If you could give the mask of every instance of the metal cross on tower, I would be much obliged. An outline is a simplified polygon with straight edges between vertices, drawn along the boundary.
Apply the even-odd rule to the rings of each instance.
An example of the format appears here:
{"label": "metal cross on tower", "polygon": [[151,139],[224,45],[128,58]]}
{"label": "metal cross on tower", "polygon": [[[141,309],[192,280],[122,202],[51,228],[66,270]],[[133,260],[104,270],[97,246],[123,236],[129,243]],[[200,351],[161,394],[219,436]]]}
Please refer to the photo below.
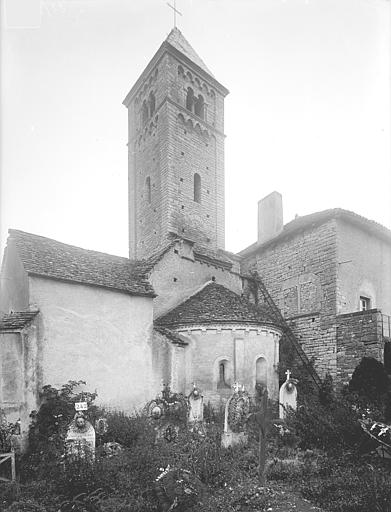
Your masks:
{"label": "metal cross on tower", "polygon": [[174,28],[176,28],[176,16],[178,13],[181,17],[182,15],[182,13],[176,9],[176,0],[173,0],[174,5],[171,5],[171,4],[167,2],[167,5],[173,10],[174,16]]}

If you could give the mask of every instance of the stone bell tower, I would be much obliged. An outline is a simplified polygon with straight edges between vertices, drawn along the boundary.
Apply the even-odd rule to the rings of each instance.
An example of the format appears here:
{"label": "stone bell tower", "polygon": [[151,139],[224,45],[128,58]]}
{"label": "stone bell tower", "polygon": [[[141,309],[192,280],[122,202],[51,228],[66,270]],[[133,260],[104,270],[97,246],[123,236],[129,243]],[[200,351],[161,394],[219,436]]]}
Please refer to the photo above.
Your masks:
{"label": "stone bell tower", "polygon": [[177,28],[173,28],[126,97],[123,103],[128,109],[128,168],[129,190],[129,258],[134,259],[147,258],[165,246],[171,236],[185,238],[213,250],[224,247],[224,99],[229,91],[217,81]]}

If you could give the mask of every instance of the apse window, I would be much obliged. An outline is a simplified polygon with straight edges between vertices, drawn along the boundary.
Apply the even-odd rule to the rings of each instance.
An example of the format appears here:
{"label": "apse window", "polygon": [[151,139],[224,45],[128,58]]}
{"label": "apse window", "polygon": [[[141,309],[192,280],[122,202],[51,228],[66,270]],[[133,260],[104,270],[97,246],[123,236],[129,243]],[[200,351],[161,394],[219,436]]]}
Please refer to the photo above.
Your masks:
{"label": "apse window", "polygon": [[370,309],[371,309],[371,303],[370,298],[364,296],[360,296],[360,311],[366,311]]}
{"label": "apse window", "polygon": [[198,203],[201,203],[201,178],[199,174],[195,172],[194,177],[194,201]]}
{"label": "apse window", "polygon": [[219,388],[228,388],[230,387],[228,383],[228,361],[224,360],[219,362],[219,376],[217,386]]}

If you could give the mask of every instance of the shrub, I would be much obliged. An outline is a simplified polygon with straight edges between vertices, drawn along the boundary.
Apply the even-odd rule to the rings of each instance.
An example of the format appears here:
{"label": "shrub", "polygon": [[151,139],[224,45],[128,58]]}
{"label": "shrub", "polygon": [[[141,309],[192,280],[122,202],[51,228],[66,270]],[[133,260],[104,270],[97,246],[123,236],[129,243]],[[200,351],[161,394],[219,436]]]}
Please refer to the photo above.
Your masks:
{"label": "shrub", "polygon": [[147,417],[141,414],[135,414],[134,416],[130,416],[120,411],[109,412],[101,411],[101,415],[106,418],[108,426],[107,432],[101,436],[97,435],[97,439],[102,443],[115,441],[125,447],[130,448],[142,438],[153,436],[153,427]]}
{"label": "shrub", "polygon": [[87,402],[89,415],[96,415],[97,407],[93,403],[97,395],[93,393],[76,391],[80,385],[84,385],[85,381],[70,381],[58,390],[50,385],[44,386],[40,394],[41,404],[39,411],[34,411],[29,415],[32,419],[29,431],[29,449],[21,464],[21,479],[28,479],[34,477],[43,479],[48,478],[56,478],[61,471],[61,461],[64,451],[64,443],[67,429],[75,414],[75,402],[83,400]]}
{"label": "shrub", "polygon": [[358,421],[358,414],[347,401],[341,400],[335,400],[327,406],[315,402],[306,404],[298,407],[297,411],[288,415],[287,423],[289,428],[300,438],[299,445],[303,449],[320,449],[332,454],[340,452],[342,450],[357,450],[366,439]]}
{"label": "shrub", "polygon": [[382,363],[373,358],[367,357],[363,357],[361,361],[354,371],[348,386],[349,392],[355,393],[369,402],[376,403],[382,403],[387,392],[389,383],[387,373]]}

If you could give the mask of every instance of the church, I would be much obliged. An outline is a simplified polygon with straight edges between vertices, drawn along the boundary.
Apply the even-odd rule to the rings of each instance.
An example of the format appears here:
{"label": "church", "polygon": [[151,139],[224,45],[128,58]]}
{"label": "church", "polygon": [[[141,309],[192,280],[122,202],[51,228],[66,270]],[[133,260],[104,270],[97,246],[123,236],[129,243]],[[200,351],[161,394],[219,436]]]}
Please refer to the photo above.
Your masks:
{"label": "church", "polygon": [[[391,302],[391,232],[379,224],[342,209],[328,210],[297,218],[283,226],[282,196],[274,191],[258,203],[258,241],[236,255],[224,249],[224,99],[229,91],[217,80],[177,28],[173,28],[123,101],[128,114],[129,259],[67,245],[52,239],[10,228],[1,270],[0,321],[0,405],[11,422],[21,418],[22,431],[27,433],[30,412],[39,407],[39,391],[45,385],[60,386],[70,380],[85,380],[90,391],[97,391],[100,404],[131,413],[154,397],[166,382],[173,390],[189,394],[194,382],[202,389],[205,402],[217,406],[228,398],[233,382],[239,382],[252,394],[257,383],[267,387],[271,399],[277,401],[281,368],[280,340],[286,335],[307,361],[312,360],[319,382],[328,372],[339,385],[347,381],[364,354],[383,360],[391,373],[390,326]],[[263,300],[254,284],[254,270],[262,279]]]}

